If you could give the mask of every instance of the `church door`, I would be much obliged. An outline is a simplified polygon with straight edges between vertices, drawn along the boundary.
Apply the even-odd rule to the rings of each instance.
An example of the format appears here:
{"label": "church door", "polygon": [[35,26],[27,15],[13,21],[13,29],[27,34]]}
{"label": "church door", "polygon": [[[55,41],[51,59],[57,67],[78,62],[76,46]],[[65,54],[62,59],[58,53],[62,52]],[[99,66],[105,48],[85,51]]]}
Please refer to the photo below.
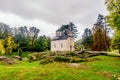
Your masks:
{"label": "church door", "polygon": [[70,46],[70,51],[72,51],[72,46]]}

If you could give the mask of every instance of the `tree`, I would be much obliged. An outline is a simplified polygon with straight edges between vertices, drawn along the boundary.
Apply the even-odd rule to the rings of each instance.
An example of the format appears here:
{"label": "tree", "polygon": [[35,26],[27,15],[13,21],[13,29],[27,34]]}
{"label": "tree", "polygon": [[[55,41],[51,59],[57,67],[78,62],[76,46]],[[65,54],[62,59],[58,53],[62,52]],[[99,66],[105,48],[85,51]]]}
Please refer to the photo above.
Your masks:
{"label": "tree", "polygon": [[75,28],[78,28],[72,23],[74,22],[70,22],[70,23],[66,25],[62,25],[57,31],[61,31],[63,35],[68,35],[69,31],[72,32],[72,37],[76,38],[77,36],[77,32],[79,31]]}
{"label": "tree", "polygon": [[[105,51],[106,50],[104,42],[104,33],[101,28],[97,27],[96,26],[96,30],[94,34],[93,35],[93,44],[91,48],[93,49],[91,50],[98,51]],[[108,36],[106,34],[106,42],[108,48],[110,45],[110,40]]]}
{"label": "tree", "polygon": [[112,40],[111,45],[113,49],[119,49],[119,54],[120,52],[120,31],[116,31],[116,32]]}
{"label": "tree", "polygon": [[96,50],[100,51],[104,50],[102,51],[107,51],[108,47],[109,49],[110,43],[110,39],[108,35],[108,31],[109,27],[107,25],[106,21],[106,17],[102,16],[104,15],[99,14],[97,20],[98,21],[94,24],[93,31],[93,43],[92,50]]}
{"label": "tree", "polygon": [[118,0],[108,0],[106,4],[107,6],[107,8],[110,14],[107,16],[107,21],[110,25],[111,27],[117,30],[120,30],[120,1]]}
{"label": "tree", "polygon": [[14,39],[14,40],[17,45],[17,50],[22,49],[20,50],[27,51],[29,50],[29,43],[28,34],[29,32],[26,26],[23,27],[19,27],[19,28],[14,30],[15,32],[14,33],[14,37],[13,35]]}
{"label": "tree", "polygon": [[0,39],[6,39],[11,32],[11,28],[9,27],[10,26],[4,23],[0,22]]}
{"label": "tree", "polygon": [[28,51],[29,49],[31,52],[34,46],[34,44],[37,39],[39,31],[40,30],[35,27],[30,27],[29,29],[25,26],[17,28],[15,28],[13,30],[13,35],[16,45],[17,43],[17,49],[19,54],[19,51]]}
{"label": "tree", "polygon": [[6,46],[7,44],[6,51],[8,53],[12,53],[12,50],[15,49],[16,49],[16,45],[12,37],[13,36],[8,36]]}
{"label": "tree", "polygon": [[39,36],[36,42],[35,41],[34,50],[39,51],[51,50],[50,49],[50,38],[45,36],[46,35],[40,36]]}
{"label": "tree", "polygon": [[[18,53],[19,55],[19,52],[26,51],[30,51],[28,50],[32,51],[35,45],[36,40],[37,42],[39,32],[40,30],[35,27],[30,27],[28,30],[27,26],[20,27],[16,28],[10,28],[9,25],[8,25],[4,23],[0,22],[0,51],[1,53],[5,51],[5,52],[10,53],[14,50],[14,51],[18,51]],[[44,41],[42,42],[45,44],[47,44],[47,49],[50,49],[50,38],[46,37]],[[44,43],[45,42],[47,43]]]}
{"label": "tree", "polygon": [[30,35],[29,39],[30,37],[30,44],[29,42],[30,46],[31,52],[33,48],[38,36],[38,34],[40,30],[35,27],[30,27],[29,30],[30,28],[29,34],[30,32],[29,37]]}
{"label": "tree", "polygon": [[1,55],[5,54],[4,42],[4,40],[0,39],[0,53]]}
{"label": "tree", "polygon": [[92,31],[90,29],[86,28],[84,31],[84,34],[82,36],[82,44],[86,47],[84,48],[88,48],[86,49],[90,48],[93,42],[92,35]]}
{"label": "tree", "polygon": [[76,41],[75,42],[75,51],[80,51],[84,49],[84,44],[83,46],[82,41],[84,40],[80,39]]}
{"label": "tree", "polygon": [[14,43],[14,39],[13,41],[12,36],[13,32],[12,34],[12,28],[8,27],[10,26],[4,23],[0,22],[0,39],[4,39],[4,44],[5,52],[10,53],[11,53],[14,48],[13,46],[15,46]]}
{"label": "tree", "polygon": [[[110,25],[115,31],[115,34],[112,40],[112,45],[119,46],[120,46],[120,43],[119,44],[120,38],[119,39],[120,29],[120,0],[107,0],[106,4],[107,6],[108,12],[109,10],[109,15],[107,17],[107,21]],[[119,54],[120,52],[120,47],[119,48]]]}

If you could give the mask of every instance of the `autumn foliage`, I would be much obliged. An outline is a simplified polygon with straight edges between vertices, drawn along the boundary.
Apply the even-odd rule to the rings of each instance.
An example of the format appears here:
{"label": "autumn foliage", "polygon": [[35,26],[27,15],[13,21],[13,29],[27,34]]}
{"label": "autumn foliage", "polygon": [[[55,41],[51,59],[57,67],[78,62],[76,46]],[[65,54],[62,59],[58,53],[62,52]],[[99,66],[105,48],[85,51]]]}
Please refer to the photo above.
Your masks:
{"label": "autumn foliage", "polygon": [[[107,34],[106,32],[106,37],[104,31],[103,32],[102,28],[98,27],[97,26],[93,35],[93,45],[91,47],[92,50],[97,51],[105,51],[108,47],[109,49],[110,43],[110,39],[107,35]],[[106,47],[105,44],[105,40],[106,42]]]}

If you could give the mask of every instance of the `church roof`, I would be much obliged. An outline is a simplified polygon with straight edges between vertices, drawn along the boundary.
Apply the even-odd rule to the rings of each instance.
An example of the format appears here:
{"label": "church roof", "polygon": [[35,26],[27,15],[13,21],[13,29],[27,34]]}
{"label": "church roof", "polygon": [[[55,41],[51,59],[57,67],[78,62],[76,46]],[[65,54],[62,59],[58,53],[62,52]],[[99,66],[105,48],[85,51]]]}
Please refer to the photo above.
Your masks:
{"label": "church roof", "polygon": [[58,36],[57,38],[57,36],[52,39],[52,41],[59,40],[64,40],[68,39],[69,36],[67,35],[61,35],[63,36]]}

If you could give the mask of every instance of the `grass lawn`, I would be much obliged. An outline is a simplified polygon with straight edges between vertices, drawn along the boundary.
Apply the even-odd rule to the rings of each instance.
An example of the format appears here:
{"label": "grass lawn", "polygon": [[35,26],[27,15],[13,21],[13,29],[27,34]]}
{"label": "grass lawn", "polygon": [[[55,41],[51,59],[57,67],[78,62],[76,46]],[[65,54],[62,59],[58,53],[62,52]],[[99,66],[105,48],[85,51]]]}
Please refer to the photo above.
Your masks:
{"label": "grass lawn", "polygon": [[44,65],[39,65],[39,61],[34,62],[30,63],[26,61],[21,61],[17,64],[11,65],[4,65],[0,63],[0,80],[115,80],[116,75],[117,76],[120,77],[120,57],[104,56],[97,56],[92,58],[97,58],[99,59],[95,61],[83,62],[77,64],[80,66],[71,66],[70,63],[56,63],[58,62],[51,63]]}

